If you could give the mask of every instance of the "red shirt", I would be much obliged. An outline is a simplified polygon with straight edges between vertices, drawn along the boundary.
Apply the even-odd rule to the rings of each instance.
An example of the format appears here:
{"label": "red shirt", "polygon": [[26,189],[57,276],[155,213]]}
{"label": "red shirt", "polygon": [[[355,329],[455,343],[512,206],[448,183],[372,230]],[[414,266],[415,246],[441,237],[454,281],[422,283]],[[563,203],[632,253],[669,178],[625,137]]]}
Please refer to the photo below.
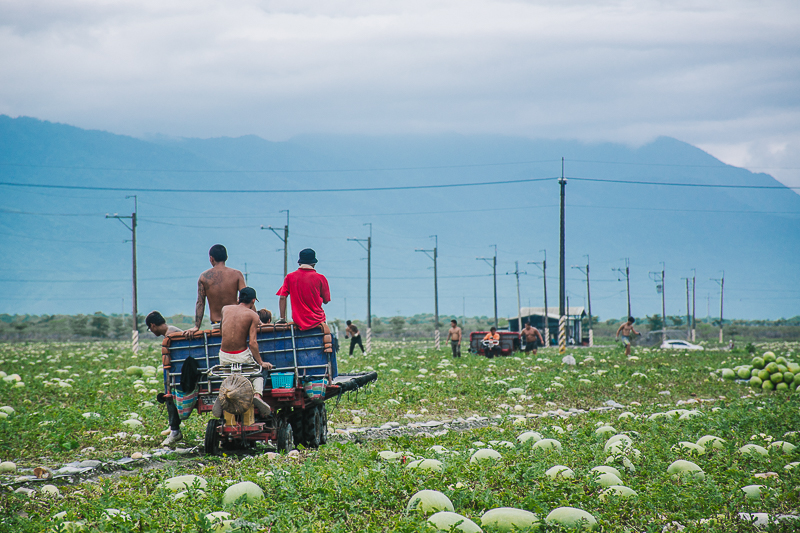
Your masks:
{"label": "red shirt", "polygon": [[302,330],[310,329],[326,321],[326,317],[321,305],[330,301],[330,292],[327,279],[313,269],[305,268],[301,268],[287,275],[281,288],[277,293],[278,296],[291,296],[292,321]]}

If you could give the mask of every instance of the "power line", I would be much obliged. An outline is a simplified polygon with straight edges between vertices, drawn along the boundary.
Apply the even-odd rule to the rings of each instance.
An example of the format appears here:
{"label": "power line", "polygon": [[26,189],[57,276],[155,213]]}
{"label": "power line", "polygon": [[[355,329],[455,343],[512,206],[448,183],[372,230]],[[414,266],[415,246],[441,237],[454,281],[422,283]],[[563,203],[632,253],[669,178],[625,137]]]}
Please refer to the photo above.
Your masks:
{"label": "power line", "polygon": [[596,178],[570,177],[569,179],[594,182],[614,183],[642,185],[657,185],[662,186],[685,187],[714,188],[737,189],[800,189],[800,186],[796,187],[781,185],[774,186],[766,185],[740,185],[718,184],[685,183],[673,182],[663,182],[649,181]]}
{"label": "power line", "polygon": [[525,178],[510,180],[447,184],[396,186],[378,187],[332,188],[310,189],[184,189],[135,187],[109,187],[47,184],[32,184],[8,182],[0,182],[1,186],[32,188],[108,191],[166,193],[210,193],[214,194],[227,193],[237,194],[242,193],[266,193],[270,194],[287,193],[324,193],[347,192],[373,192],[403,190],[438,189],[443,188],[456,188],[478,186],[492,186],[497,185],[549,181],[555,180],[554,176],[543,178]]}
{"label": "power line", "polygon": [[469,168],[537,164],[557,162],[557,160],[540,160],[536,161],[522,161],[452,165],[424,166],[404,167],[349,168],[341,169],[247,169],[243,170],[225,169],[218,170],[208,169],[144,169],[109,167],[86,167],[51,165],[41,165],[17,163],[0,163],[1,166],[71,170],[87,170],[125,172],[146,172],[150,173],[159,172],[184,173],[223,173],[246,174],[252,173],[297,174],[332,173],[347,173],[370,172],[425,170]]}

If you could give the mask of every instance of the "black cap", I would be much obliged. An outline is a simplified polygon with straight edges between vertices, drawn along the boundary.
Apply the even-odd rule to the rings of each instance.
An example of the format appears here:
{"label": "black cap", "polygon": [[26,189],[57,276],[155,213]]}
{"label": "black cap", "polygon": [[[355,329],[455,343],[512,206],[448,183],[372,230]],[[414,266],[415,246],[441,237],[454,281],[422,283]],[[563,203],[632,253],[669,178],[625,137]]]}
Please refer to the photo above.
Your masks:
{"label": "black cap", "polygon": [[308,248],[303,250],[299,253],[299,257],[298,264],[306,264],[313,265],[318,262],[315,255],[315,250]]}
{"label": "black cap", "polygon": [[245,287],[239,291],[239,300],[246,299],[251,301],[253,300],[258,301],[256,294],[256,290],[251,287]]}

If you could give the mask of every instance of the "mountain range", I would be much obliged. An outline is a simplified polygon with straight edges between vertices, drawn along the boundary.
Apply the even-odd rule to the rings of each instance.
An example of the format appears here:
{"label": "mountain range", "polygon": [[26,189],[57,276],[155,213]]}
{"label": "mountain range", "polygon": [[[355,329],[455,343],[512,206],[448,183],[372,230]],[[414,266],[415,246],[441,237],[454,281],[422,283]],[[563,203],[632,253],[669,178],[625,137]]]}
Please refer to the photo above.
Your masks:
{"label": "mountain range", "polygon": [[719,316],[720,278],[725,278],[724,315],[731,318],[780,318],[800,314],[800,196],[768,175],[726,165],[694,146],[666,136],[640,146],[486,135],[376,136],[305,135],[277,143],[252,136],[204,139],[155,137],[141,139],[29,118],[0,116],[0,239],[7,254],[0,273],[0,313],[52,313],[131,312],[131,230],[105,214],[128,216],[137,208],[137,249],[140,314],[156,308],[167,314],[193,312],[197,275],[208,266],[207,249],[218,241],[229,248],[228,265],[245,271],[263,306],[277,310],[277,292],[283,273],[282,230],[289,216],[289,268],[293,268],[300,249],[314,247],[320,262],[317,269],[330,279],[333,299],[327,308],[330,317],[366,317],[366,251],[361,247],[372,230],[372,313],[383,317],[434,311],[433,255],[417,251],[436,248],[440,314],[491,316],[494,312],[492,264],[496,244],[498,315],[515,316],[517,305],[515,262],[519,262],[521,306],[543,305],[542,270],[535,262],[547,258],[548,306],[558,306],[560,176],[565,173],[566,287],[571,306],[586,305],[586,280],[578,266],[590,265],[592,312],[602,319],[626,315],[625,283],[619,272],[629,257],[632,310],[637,317],[662,312],[656,280],[664,268],[667,315],[687,314],[685,279],[696,275],[697,316]]}

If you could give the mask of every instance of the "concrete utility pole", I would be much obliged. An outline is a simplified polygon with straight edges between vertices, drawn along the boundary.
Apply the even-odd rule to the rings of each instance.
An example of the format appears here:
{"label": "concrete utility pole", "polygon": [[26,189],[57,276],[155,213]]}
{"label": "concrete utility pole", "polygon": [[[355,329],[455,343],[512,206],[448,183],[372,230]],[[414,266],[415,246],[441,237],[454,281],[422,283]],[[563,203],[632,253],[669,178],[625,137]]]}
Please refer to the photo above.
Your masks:
{"label": "concrete utility pole", "polygon": [[518,331],[522,331],[522,321],[521,306],[520,283],[520,274],[527,274],[527,272],[520,272],[519,269],[518,261],[515,261],[515,271],[506,273],[507,274],[514,274],[516,277],[517,297],[518,303]]}
{"label": "concrete utility pole", "polygon": [[687,314],[687,341],[691,341],[691,318],[690,313],[689,282],[689,278],[680,278],[686,281],[686,292]]}
{"label": "concrete utility pole", "polygon": [[289,227],[289,210],[281,210],[280,213],[286,212],[287,218],[286,225],[284,226],[283,237],[271,226],[264,227],[266,226],[261,225],[260,229],[265,230],[269,230],[273,232],[284,244],[283,248],[284,256],[284,279],[288,274],[288,249]]}
{"label": "concrete utility pole", "polygon": [[696,342],[696,284],[696,270],[692,269],[693,274],[692,279],[692,306],[691,329],[691,341]]}
{"label": "concrete utility pole", "polygon": [[491,266],[493,270],[494,292],[494,324],[496,329],[498,326],[498,321],[497,298],[497,273],[496,269],[497,265],[497,244],[489,246],[494,246],[495,252],[491,262],[489,262],[489,258],[481,257],[475,259],[478,260],[482,260]]}
{"label": "concrete utility pole", "polygon": [[584,256],[587,258],[587,263],[584,271],[583,267],[574,265],[573,264],[572,268],[577,268],[586,275],[587,287],[588,318],[589,334],[589,346],[592,347],[593,345],[593,337],[592,320],[591,307],[590,286],[589,263],[589,256],[588,254]]}
{"label": "concrete utility pole", "polygon": [[542,270],[543,274],[544,294],[544,325],[543,323],[545,346],[550,346],[549,323],[549,312],[547,296],[546,269],[546,250],[539,250],[544,253],[544,259],[540,262],[528,262],[528,264],[533,264],[539,266]]}
{"label": "concrete utility pole", "polygon": [[564,159],[562,156],[562,175],[559,181],[560,187],[560,269],[559,274],[560,278],[559,287],[559,353],[562,354],[566,352],[566,322],[565,313],[566,296],[565,253],[565,190],[566,180],[564,176]]}
{"label": "concrete utility pole", "polygon": [[[138,293],[137,286],[137,259],[136,236],[138,205],[138,200],[137,195],[127,195],[126,199],[133,198],[135,207],[134,212],[129,216],[121,216],[117,214],[112,215],[106,214],[105,218],[114,218],[118,220],[127,228],[131,231],[132,235],[132,315],[133,313],[132,322],[132,351],[138,355],[139,349],[138,316],[138,304],[137,297]],[[121,219],[131,219],[131,226],[129,226]]]}
{"label": "concrete utility pole", "polygon": [[627,297],[627,317],[632,317],[631,310],[630,285],[629,278],[629,258],[625,258],[625,263],[626,265],[624,271],[619,268],[615,268],[611,270],[624,275],[626,279]]}
{"label": "concrete utility pole", "polygon": [[[366,223],[363,225],[370,225],[370,236],[366,239],[349,238],[346,240],[356,242],[367,251],[367,321],[366,344],[366,352],[370,354],[371,346],[371,255],[372,233],[372,223]],[[366,246],[362,243],[366,242]]]}
{"label": "concrete utility pole", "polygon": [[438,235],[431,235],[432,238],[435,238],[435,246],[432,250],[428,249],[416,249],[415,252],[422,252],[432,259],[434,264],[434,280],[435,302],[435,309],[434,324],[435,328],[434,337],[434,344],[437,351],[440,347],[439,317],[438,306],[438,272],[437,268],[438,248]]}
{"label": "concrete utility pole", "polygon": [[665,290],[664,286],[665,270],[665,263],[661,261],[662,267],[662,272],[649,272],[650,276],[657,285],[656,286],[657,292],[662,295],[662,345],[666,340],[666,326],[665,303]]}
{"label": "concrete utility pole", "polygon": [[711,279],[717,282],[720,286],[720,319],[719,342],[722,343],[723,341],[723,312],[724,290],[724,271],[722,271],[722,277],[719,279]]}

